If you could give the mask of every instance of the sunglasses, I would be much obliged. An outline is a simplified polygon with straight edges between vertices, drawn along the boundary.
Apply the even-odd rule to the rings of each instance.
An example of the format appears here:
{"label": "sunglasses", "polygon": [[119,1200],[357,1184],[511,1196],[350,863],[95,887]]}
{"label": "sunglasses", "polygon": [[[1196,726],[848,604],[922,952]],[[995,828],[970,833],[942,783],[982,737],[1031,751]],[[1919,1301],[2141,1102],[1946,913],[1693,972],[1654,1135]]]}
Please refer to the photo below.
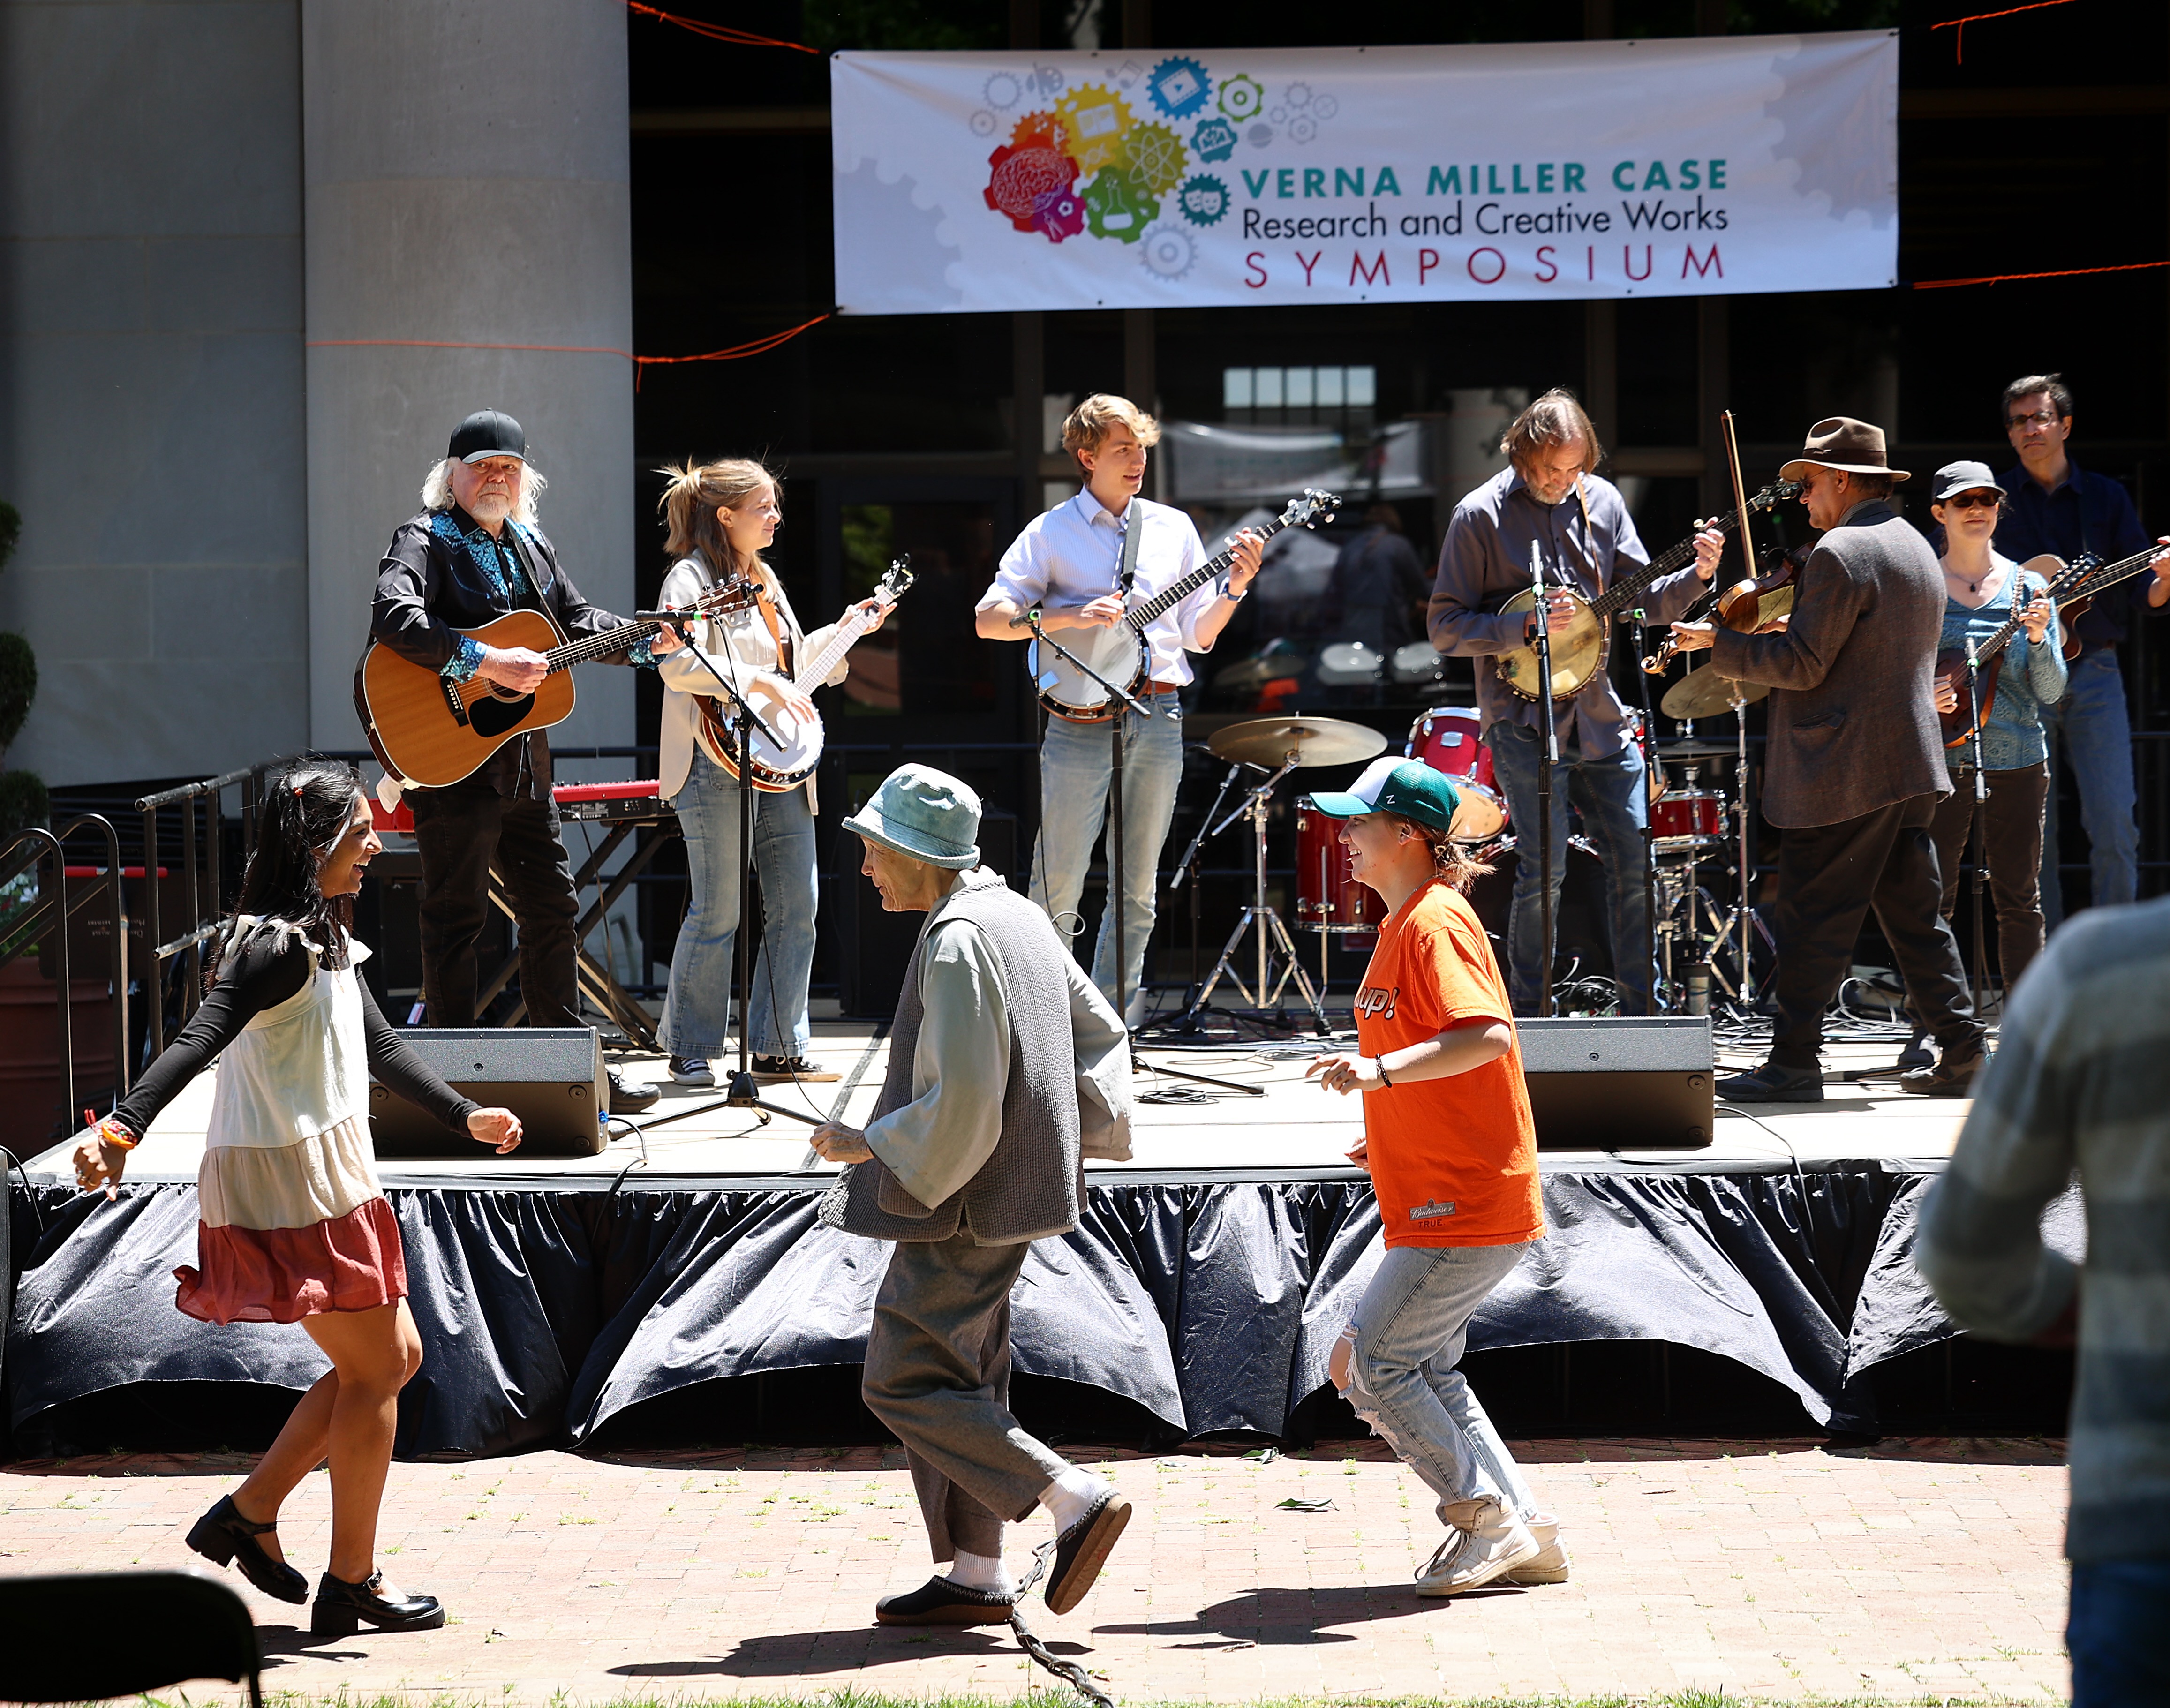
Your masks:
{"label": "sunglasses", "polygon": [[1961,493],[1943,501],[1947,508],[1963,510],[1980,507],[1995,510],[2002,503],[2002,494],[1987,493],[1977,489]]}

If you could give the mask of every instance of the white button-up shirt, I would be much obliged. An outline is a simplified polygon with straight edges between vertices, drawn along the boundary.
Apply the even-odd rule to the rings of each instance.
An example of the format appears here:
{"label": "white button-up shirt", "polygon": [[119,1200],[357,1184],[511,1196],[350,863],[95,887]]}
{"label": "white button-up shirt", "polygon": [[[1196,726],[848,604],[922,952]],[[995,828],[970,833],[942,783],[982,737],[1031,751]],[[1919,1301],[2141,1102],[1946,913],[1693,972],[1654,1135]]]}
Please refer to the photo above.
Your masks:
{"label": "white button-up shirt", "polygon": [[[1077,609],[1118,590],[1124,533],[1129,526],[1141,526],[1133,586],[1134,602],[1151,598],[1207,561],[1208,555],[1189,516],[1175,508],[1134,497],[1118,519],[1088,489],[1029,522],[1003,555],[995,579],[975,610],[985,610],[1005,600],[1022,609],[1039,603],[1056,610]],[[1197,624],[1218,596],[1222,577],[1200,588],[1148,625],[1144,632],[1151,653],[1149,675],[1156,682],[1181,686],[1195,679],[1184,651],[1205,652],[1197,638]]]}

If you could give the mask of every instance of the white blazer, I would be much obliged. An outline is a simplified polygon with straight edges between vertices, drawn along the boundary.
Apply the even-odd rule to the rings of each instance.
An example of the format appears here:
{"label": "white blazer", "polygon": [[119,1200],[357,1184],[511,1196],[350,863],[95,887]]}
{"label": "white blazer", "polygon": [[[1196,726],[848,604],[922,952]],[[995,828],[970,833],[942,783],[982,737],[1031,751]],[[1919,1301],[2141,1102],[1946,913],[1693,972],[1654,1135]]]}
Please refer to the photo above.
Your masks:
{"label": "white blazer", "polygon": [[[688,647],[666,654],[656,661],[665,691],[661,718],[658,779],[660,796],[667,801],[682,789],[691,771],[700,713],[692,696],[717,693],[715,680],[691,650],[698,647],[714,660],[725,676],[743,685],[756,675],[783,682],[776,646],[760,610],[752,605],[692,626],[697,632],[684,634]],[[719,583],[698,551],[674,565],[663,583],[659,603],[665,606],[687,605]],[[835,624],[804,634],[779,583],[764,564],[762,572],[798,659],[806,659],[833,635]],[[804,684],[803,687],[837,686],[849,675],[847,659],[821,685]],[[810,808],[815,806],[811,778],[807,782]]]}

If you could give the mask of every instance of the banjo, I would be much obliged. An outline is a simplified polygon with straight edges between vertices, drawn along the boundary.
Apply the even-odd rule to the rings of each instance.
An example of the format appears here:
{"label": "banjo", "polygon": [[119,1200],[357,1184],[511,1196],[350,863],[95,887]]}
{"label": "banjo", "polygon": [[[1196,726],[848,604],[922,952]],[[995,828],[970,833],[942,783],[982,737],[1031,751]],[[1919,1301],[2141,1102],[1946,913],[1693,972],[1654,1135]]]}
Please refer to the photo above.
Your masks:
{"label": "banjo", "polygon": [[[1692,535],[1642,567],[1624,576],[1593,600],[1586,600],[1575,590],[1547,582],[1547,591],[1563,591],[1576,606],[1570,624],[1550,637],[1553,696],[1557,699],[1572,698],[1606,663],[1611,618],[1630,606],[1654,580],[1686,566],[1695,557],[1695,538]],[[1498,676],[1518,697],[1534,702],[1539,696],[1542,672],[1536,646],[1526,643],[1499,655],[1494,666]],[[1779,479],[1745,499],[1745,512],[1763,510],[1799,493],[1800,483]],[[1535,609],[1535,591],[1526,584],[1494,608],[1504,614],[1526,613]],[[1736,514],[1727,514],[1704,525],[1724,533],[1736,527]]]}
{"label": "banjo", "polygon": [[[803,718],[791,710],[768,682],[756,678],[742,686],[745,697],[783,741],[780,749],[757,731],[753,737],[748,767],[756,792],[783,793],[796,788],[815,772],[826,743],[824,726],[818,715]],[[853,611],[840,621],[830,639],[811,658],[801,658],[790,678],[809,691],[822,684],[857,642],[879,625],[914,581],[907,553],[893,559],[872,595],[878,609],[871,612]],[[730,777],[739,777],[739,733],[737,715],[714,695],[695,695],[700,717],[694,731],[701,750]]]}
{"label": "banjo", "polygon": [[[1099,675],[1122,685],[1133,696],[1146,686],[1150,670],[1150,648],[1144,632],[1152,622],[1226,573],[1234,560],[1232,545],[1151,597],[1128,608],[1120,621],[1110,626],[1066,632],[1062,643]],[[1027,645],[1026,663],[1040,703],[1052,715],[1077,723],[1099,723],[1111,715],[1107,691],[1036,637]],[[1267,540],[1291,526],[1312,528],[1332,520],[1342,501],[1338,495],[1307,488],[1301,497],[1290,501],[1278,519],[1250,531]]]}

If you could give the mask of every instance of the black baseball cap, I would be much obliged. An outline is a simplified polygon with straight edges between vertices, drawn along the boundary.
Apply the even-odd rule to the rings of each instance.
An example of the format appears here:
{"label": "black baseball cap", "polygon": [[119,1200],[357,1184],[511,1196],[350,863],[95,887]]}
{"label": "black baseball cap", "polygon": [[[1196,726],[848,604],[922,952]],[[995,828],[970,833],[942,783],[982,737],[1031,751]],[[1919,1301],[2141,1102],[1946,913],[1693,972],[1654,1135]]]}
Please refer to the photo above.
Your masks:
{"label": "black baseball cap", "polygon": [[484,409],[468,415],[452,432],[446,455],[470,464],[489,456],[508,456],[524,461],[526,446],[524,431],[517,421],[502,411]]}

